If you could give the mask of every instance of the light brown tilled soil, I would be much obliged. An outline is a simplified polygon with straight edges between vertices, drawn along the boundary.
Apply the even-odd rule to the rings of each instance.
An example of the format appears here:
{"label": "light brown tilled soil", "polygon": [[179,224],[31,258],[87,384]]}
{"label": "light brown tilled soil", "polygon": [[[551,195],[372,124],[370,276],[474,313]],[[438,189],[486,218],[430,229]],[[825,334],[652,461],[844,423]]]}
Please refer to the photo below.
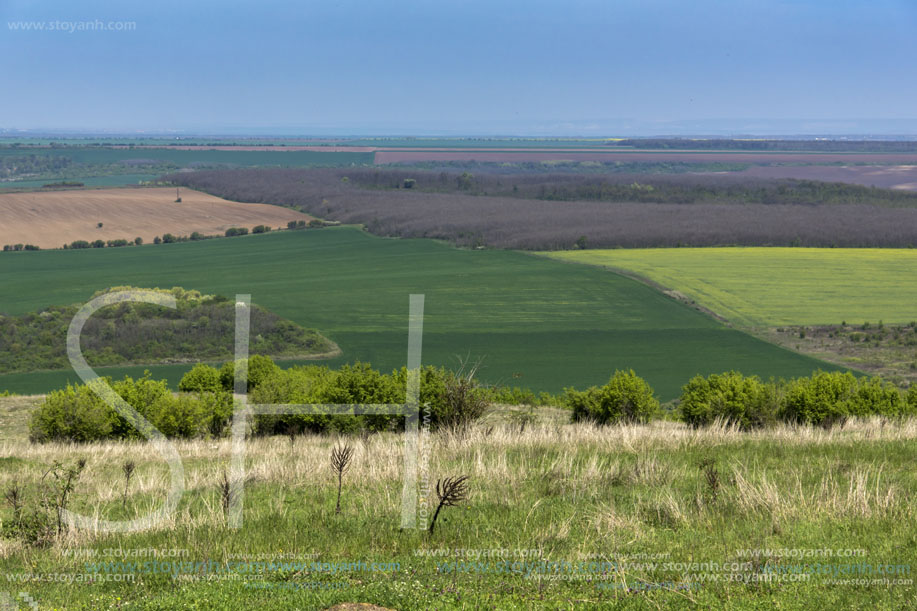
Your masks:
{"label": "light brown tilled soil", "polygon": [[205,235],[223,234],[228,227],[252,227],[261,223],[274,229],[286,226],[289,220],[309,221],[311,217],[290,209],[266,204],[237,203],[185,188],[181,189],[181,203],[176,203],[176,190],[172,188],[132,188],[125,189],[73,190],[46,192],[28,192],[0,194],[0,244],[33,244],[43,248],[58,248],[75,240],[102,240],[143,238],[144,243],[151,243],[155,237],[165,234],[188,235],[195,231]]}

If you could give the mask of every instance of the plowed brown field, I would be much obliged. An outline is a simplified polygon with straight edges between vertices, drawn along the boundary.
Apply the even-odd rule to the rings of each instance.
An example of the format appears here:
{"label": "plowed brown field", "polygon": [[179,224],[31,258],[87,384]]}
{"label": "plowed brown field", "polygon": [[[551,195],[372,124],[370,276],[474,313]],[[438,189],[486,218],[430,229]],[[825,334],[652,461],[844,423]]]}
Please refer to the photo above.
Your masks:
{"label": "plowed brown field", "polygon": [[236,203],[186,188],[181,189],[182,203],[175,203],[176,191],[172,188],[139,188],[134,189],[73,190],[50,192],[31,192],[0,194],[0,244],[33,244],[43,248],[59,248],[75,240],[109,240],[122,238],[130,240],[140,236],[146,244],[162,234],[189,235],[195,231],[206,235],[223,234],[228,227],[251,227],[262,224],[275,228],[284,227],[291,219],[308,221],[311,217],[287,208],[265,204]]}

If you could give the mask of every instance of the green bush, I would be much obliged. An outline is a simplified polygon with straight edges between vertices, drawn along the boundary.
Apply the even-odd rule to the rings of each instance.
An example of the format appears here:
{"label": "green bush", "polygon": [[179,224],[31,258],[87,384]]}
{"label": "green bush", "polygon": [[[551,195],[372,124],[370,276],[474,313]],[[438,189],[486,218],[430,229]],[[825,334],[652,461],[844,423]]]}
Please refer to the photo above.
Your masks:
{"label": "green bush", "polygon": [[[271,404],[282,403],[313,404],[321,402],[322,389],[336,374],[324,366],[300,366],[283,370],[278,368],[251,391],[249,398],[252,403]],[[282,415],[256,415],[252,426],[256,435],[286,434],[293,432],[322,432],[328,429],[330,416],[323,414],[286,414]]]}
{"label": "green bush", "polygon": [[566,390],[563,399],[564,405],[573,410],[572,421],[590,420],[600,424],[610,424],[620,422],[647,422],[658,412],[659,404],[650,385],[644,380],[636,375],[632,369],[628,371],[616,371],[607,384],[601,387],[591,387],[582,392],[571,388]]}
{"label": "green bush", "polygon": [[[403,404],[406,399],[407,369],[402,368],[387,375],[371,368],[369,364],[359,362],[334,371],[326,367],[308,366],[272,371],[252,392],[250,398],[255,403],[345,404]],[[481,417],[488,403],[482,389],[478,388],[472,378],[427,365],[420,370],[419,400],[422,420],[431,426],[460,428]],[[353,432],[359,430],[380,431],[403,427],[404,416],[385,414],[344,415],[308,414],[291,414],[287,415],[260,415],[255,418],[255,432],[262,435],[285,434],[292,432]]]}
{"label": "green bush", "polygon": [[775,422],[778,405],[777,386],[764,384],[757,376],[747,377],[738,372],[731,371],[720,374],[713,374],[706,378],[700,375],[696,376],[683,387],[679,405],[680,416],[683,421],[693,426],[703,426],[711,424],[714,420],[719,419],[738,424],[744,430],[768,425]]}
{"label": "green bush", "polygon": [[[169,437],[191,438],[222,434],[232,413],[232,396],[225,392],[205,392],[198,396],[173,396],[165,380],[152,380],[148,371],[145,376],[136,380],[127,376],[122,380],[112,382],[110,378],[105,379],[115,392],[162,433]],[[105,403],[86,385],[69,385],[64,389],[52,392],[33,414],[30,424],[30,439],[34,442],[58,441],[89,442],[107,439],[136,439],[144,437],[131,422]]]}
{"label": "green bush", "polygon": [[[250,391],[256,387],[269,376],[279,369],[269,357],[261,355],[254,355],[249,357],[247,377],[247,391]],[[234,392],[235,361],[225,362],[219,371],[219,377],[222,388],[226,391]]]}
{"label": "green bush", "polygon": [[[434,428],[447,428],[453,430],[461,430],[483,417],[489,403],[484,389],[480,388],[474,377],[475,370],[454,372],[450,371],[430,369],[421,378],[421,404],[428,404],[431,412],[431,423]],[[426,382],[427,388],[423,388]]]}
{"label": "green bush", "polygon": [[817,372],[810,377],[792,380],[789,385],[779,414],[785,421],[829,426],[850,417],[862,417],[876,415],[894,417],[916,413],[917,405],[909,392],[907,398],[892,384],[878,377],[858,379],[849,372]]}
{"label": "green bush", "polygon": [[860,417],[874,415],[881,415],[889,417],[896,417],[904,415],[910,412],[906,399],[894,384],[883,380],[879,377],[858,379],[854,394],[847,403],[847,415]]}
{"label": "green bush", "polygon": [[221,372],[213,367],[202,363],[196,365],[183,376],[178,386],[179,390],[185,392],[217,392],[224,389],[221,380]]}
{"label": "green bush", "polygon": [[856,378],[850,372],[818,372],[807,378],[798,378],[789,383],[780,411],[781,419],[791,422],[823,425],[827,426],[845,419],[847,415],[847,403],[855,391],[857,384]]}
{"label": "green bush", "polygon": [[118,415],[85,385],[69,385],[65,388],[48,394],[42,405],[33,413],[30,423],[30,440],[34,442],[59,441],[88,442],[111,438]]}

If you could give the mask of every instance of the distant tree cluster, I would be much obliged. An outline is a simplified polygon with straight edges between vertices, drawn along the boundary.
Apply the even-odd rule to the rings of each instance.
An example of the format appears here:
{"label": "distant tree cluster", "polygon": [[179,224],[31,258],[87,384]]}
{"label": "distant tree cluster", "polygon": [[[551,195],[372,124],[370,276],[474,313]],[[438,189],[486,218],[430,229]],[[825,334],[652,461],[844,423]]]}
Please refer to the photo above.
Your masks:
{"label": "distant tree cluster", "polygon": [[[115,365],[131,363],[178,362],[203,358],[225,358],[232,355],[232,344],[225,341],[234,326],[235,304],[223,296],[210,296],[177,288],[167,291],[177,299],[177,309],[142,303],[123,303],[103,308],[86,322],[80,344],[88,362],[95,366]],[[78,305],[49,307],[43,310],[18,316],[0,316],[0,373],[64,368],[68,366],[66,354],[66,333],[69,322],[76,313]],[[333,351],[336,346],[315,330],[307,329],[253,304],[251,311],[251,353],[258,354],[300,356]],[[109,290],[126,290],[132,287],[115,287]]]}
{"label": "distant tree cluster", "polygon": [[5,252],[32,251],[41,250],[38,246],[31,244],[26,244],[18,243],[11,245],[4,245],[2,250]]}
{"label": "distant tree cluster", "polygon": [[75,249],[98,248],[103,248],[107,247],[111,248],[129,246],[134,245],[138,246],[143,244],[143,240],[140,236],[133,239],[117,239],[107,240],[97,239],[93,241],[81,240],[75,240],[62,246],[63,249]]}
{"label": "distant tree cluster", "polygon": [[0,178],[8,178],[63,171],[72,165],[72,160],[65,156],[28,154],[30,155],[6,155],[0,156]]}

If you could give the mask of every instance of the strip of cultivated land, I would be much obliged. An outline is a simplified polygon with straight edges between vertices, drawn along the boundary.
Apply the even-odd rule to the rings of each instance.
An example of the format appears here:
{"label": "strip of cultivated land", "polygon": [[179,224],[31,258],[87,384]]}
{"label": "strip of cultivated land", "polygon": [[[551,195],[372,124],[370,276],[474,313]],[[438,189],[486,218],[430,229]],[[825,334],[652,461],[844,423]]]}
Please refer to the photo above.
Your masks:
{"label": "strip of cultivated land", "polygon": [[874,322],[907,323],[917,318],[917,249],[710,248],[677,248],[679,249],[592,250],[542,253],[552,258],[622,270],[648,278],[666,289],[677,291],[736,324],[751,326],[809,325]]}
{"label": "strip of cultivated land", "polygon": [[204,235],[222,234],[230,227],[250,227],[263,224],[273,228],[285,227],[290,220],[309,222],[310,217],[299,212],[267,204],[241,204],[189,189],[181,189],[181,202],[176,202],[176,188],[137,188],[125,189],[74,190],[49,192],[28,192],[0,194],[0,244],[33,244],[43,248],[59,248],[76,240],[92,241],[125,239],[132,242],[137,236],[148,242],[166,233],[184,236],[196,231]]}
{"label": "strip of cultivated land", "polygon": [[[483,359],[479,373],[481,380],[559,393],[566,386],[584,387],[604,383],[615,370],[633,368],[652,384],[663,400],[673,399],[692,376],[739,368],[743,373],[790,378],[829,365],[775,346],[729,328],[639,282],[589,266],[574,265],[510,251],[462,250],[429,240],[392,240],[373,237],[353,227],[278,232],[244,237],[127,248],[12,253],[0,257],[0,275],[7,280],[1,308],[12,315],[43,309],[47,304],[84,302],[98,289],[120,284],[139,286],[192,286],[206,294],[251,294],[253,301],[282,317],[309,328],[316,328],[343,350],[343,356],[326,362],[332,365],[362,360],[385,372],[404,366],[407,354],[408,295],[425,294],[423,362],[457,368],[460,358]],[[0,376],[0,387],[21,392],[44,392],[75,378],[70,371]],[[149,367],[155,376],[176,383],[188,366]],[[106,370],[115,377],[142,374],[142,370]]]}
{"label": "strip of cultivated land", "polygon": [[[228,528],[218,485],[233,453],[231,439],[176,441],[173,445],[183,462],[185,491],[177,511],[156,527],[135,534],[65,530],[46,547],[30,547],[21,537],[0,536],[0,568],[7,591],[27,591],[46,608],[95,609],[116,606],[133,609],[328,608],[343,601],[369,601],[394,609],[469,608],[571,608],[669,609],[728,608],[910,609],[917,549],[913,532],[917,478],[913,466],[917,427],[914,422],[854,421],[832,429],[786,426],[743,433],[720,425],[696,430],[674,422],[599,427],[566,423],[547,412],[537,412],[538,421],[522,430],[498,412],[460,436],[436,431],[425,437],[421,471],[432,479],[468,475],[469,500],[442,510],[434,533],[401,528],[404,436],[388,432],[352,441],[354,459],[343,479],[341,511],[335,514],[337,480],[328,459],[336,439],[326,436],[256,438],[246,441],[243,529]],[[58,460],[68,467],[81,458],[89,459],[68,500],[71,511],[112,520],[137,518],[162,505],[172,483],[169,468],[146,443],[38,444],[4,436],[0,441],[0,490],[18,483],[25,515],[40,508],[41,477]],[[2,422],[22,420],[31,399],[0,399]],[[426,514],[418,513],[419,525],[428,525],[436,501],[430,488],[420,488]],[[137,465],[133,478],[126,486],[122,468],[128,460]],[[13,524],[13,509],[0,507],[3,524]],[[844,580],[889,579],[866,587]]]}
{"label": "strip of cultivated land", "polygon": [[357,169],[295,170],[274,169],[209,171],[169,175],[169,180],[233,200],[279,204],[345,223],[361,223],[376,235],[444,239],[463,246],[541,250],[559,250],[586,246],[591,248],[730,245],[771,246],[906,247],[917,244],[917,194],[845,184],[690,175],[512,175],[438,172],[406,169],[375,170]]}

